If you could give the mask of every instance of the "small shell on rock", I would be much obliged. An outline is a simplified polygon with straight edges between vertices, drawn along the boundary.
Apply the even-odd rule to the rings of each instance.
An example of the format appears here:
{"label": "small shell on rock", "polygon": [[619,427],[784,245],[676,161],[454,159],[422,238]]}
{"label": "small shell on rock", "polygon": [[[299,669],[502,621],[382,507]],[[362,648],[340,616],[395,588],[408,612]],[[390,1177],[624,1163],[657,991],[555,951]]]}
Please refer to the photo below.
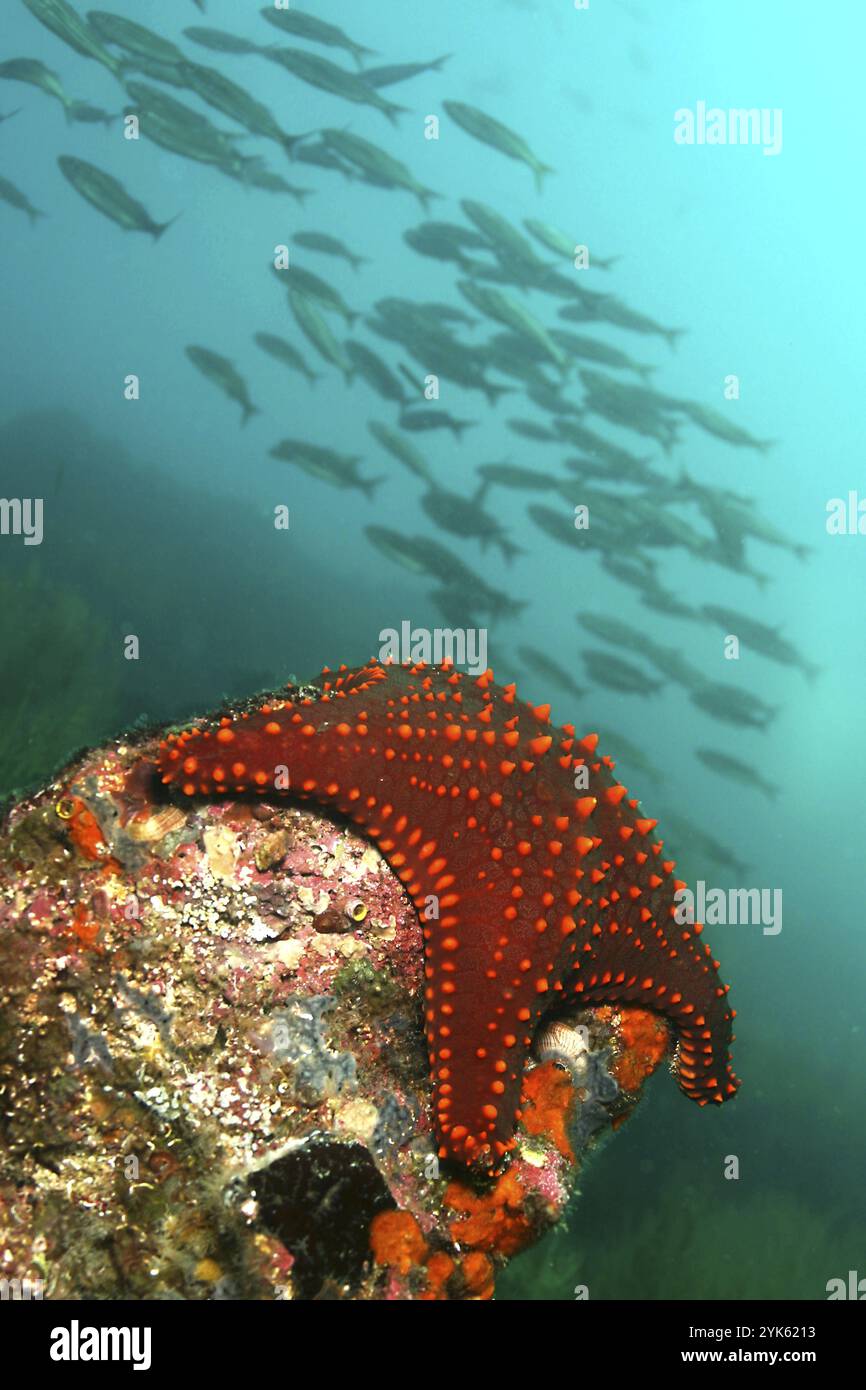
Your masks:
{"label": "small shell on rock", "polygon": [[126,828],[129,838],[138,843],[156,842],[185,826],[186,816],[183,810],[174,806],[166,806],[158,809],[139,812],[131,819]]}
{"label": "small shell on rock", "polygon": [[314,927],[318,933],[341,933],[350,932],[368,917],[368,906],[358,897],[337,899],[335,903],[329,905],[314,918]]}
{"label": "small shell on rock", "polygon": [[552,1060],[572,1070],[583,1065],[590,1048],[589,1035],[586,1026],[572,1024],[562,1019],[557,1019],[541,1027],[537,1033],[533,1042],[532,1052],[536,1060],[540,1062]]}
{"label": "small shell on rock", "polygon": [[224,882],[234,883],[235,864],[239,851],[238,842],[229,828],[224,826],[214,826],[204,832],[203,841],[209,867],[213,875]]}
{"label": "small shell on rock", "polygon": [[254,859],[256,867],[262,873],[282,861],[285,857],[292,843],[290,834],[286,829],[280,829],[266,836],[256,848]]}
{"label": "small shell on rock", "polygon": [[324,934],[350,932],[353,928],[353,923],[336,906],[329,906],[325,911],[319,914],[314,918],[313,925],[316,932]]}

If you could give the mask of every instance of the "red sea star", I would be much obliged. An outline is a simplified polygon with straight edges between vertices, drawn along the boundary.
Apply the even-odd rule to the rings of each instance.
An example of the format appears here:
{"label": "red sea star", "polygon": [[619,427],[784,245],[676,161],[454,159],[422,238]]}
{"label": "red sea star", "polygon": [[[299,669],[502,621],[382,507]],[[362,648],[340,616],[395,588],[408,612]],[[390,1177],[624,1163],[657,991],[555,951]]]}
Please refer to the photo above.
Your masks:
{"label": "red sea star", "polygon": [[699,923],[683,927],[674,922],[675,862],[662,858],[662,841],[651,838],[657,822],[644,817],[612,774],[612,760],[596,757],[596,735],[576,739],[573,727],[551,728],[548,709],[517,702],[514,686],[497,687],[490,671],[475,679],[448,667],[386,666],[374,661],[359,669],[324,673],[316,696],[235,711],[164,741],[159,760],[164,783],[180,779],[184,795],[273,794],[275,788],[332,805],[364,829],[408,888],[421,917],[426,947],[426,1024],[441,1156],[494,1171],[514,1142],[525,1060],[534,1029],[545,1011],[569,1001],[635,1003],[664,1014],[678,1034],[677,1077],[683,1093],[701,1104],[723,1102],[737,1090],[729,1055],[732,1014]]}

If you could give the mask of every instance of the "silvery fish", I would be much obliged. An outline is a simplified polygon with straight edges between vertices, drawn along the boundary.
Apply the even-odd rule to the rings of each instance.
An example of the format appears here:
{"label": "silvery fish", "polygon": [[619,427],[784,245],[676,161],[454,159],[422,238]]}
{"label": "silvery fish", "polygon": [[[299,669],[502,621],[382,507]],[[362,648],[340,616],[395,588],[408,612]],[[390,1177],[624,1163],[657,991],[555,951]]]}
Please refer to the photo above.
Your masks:
{"label": "silvery fish", "polygon": [[734,635],[746,646],[770,660],[779,664],[797,667],[811,680],[820,673],[820,668],[806,659],[776,628],[760,622],[752,616],[717,606],[705,605],[702,610],[704,615],[723,629],[726,634]]}
{"label": "silvery fish", "polygon": [[64,176],[76,191],[107,217],[126,230],[147,232],[156,239],[162,236],[175,219],[159,224],[152,219],[142,204],[128,194],[120,182],[111,175],[86,161],[70,156],[59,156],[58,164]]}
{"label": "silvery fish", "polygon": [[536,422],[517,418],[507,420],[506,425],[513,432],[525,438],[531,439],[535,442],[545,442],[560,443],[557,435]]}
{"label": "silvery fish", "polygon": [[776,708],[770,706],[741,687],[727,682],[708,682],[692,692],[689,698],[704,711],[724,722],[765,729],[778,712]]}
{"label": "silvery fish", "polygon": [[474,199],[464,199],[459,206],[494,250],[498,259],[506,266],[511,265],[532,279],[545,272],[549,267],[538,258],[527,239],[500,214],[494,209]]}
{"label": "silvery fish", "polygon": [[116,121],[120,119],[120,114],[107,112],[101,108],[79,100],[72,100],[66,108],[67,119],[72,122],[91,124],[103,124],[108,128]]}
{"label": "silvery fish", "polygon": [[261,46],[221,30],[204,27],[193,26],[184,30],[184,36],[188,38],[193,42],[212,51],[240,55],[246,55],[262,53]]}
{"label": "silvery fish", "polygon": [[480,286],[471,281],[461,279],[457,286],[471,304],[481,312],[541,347],[546,355],[563,371],[568,368],[568,359],[543,326],[522,304],[498,290]]}
{"label": "silvery fish", "polygon": [[[538,241],[550,250],[573,262],[579,242],[560,230],[537,219],[524,219],[524,226]],[[617,256],[603,258],[590,254],[589,264],[593,267],[608,270],[622,257]]]}
{"label": "silvery fish", "polygon": [[313,231],[307,232],[301,231],[293,234],[292,240],[306,249],[317,251],[346,261],[356,270],[362,265],[368,262],[368,258],[353,253],[341,240],[323,232]]}
{"label": "silvery fish", "polygon": [[364,528],[365,534],[373,545],[384,555],[412,573],[421,574],[430,573],[421,555],[417,553],[414,539],[404,534],[382,526],[371,525]]}
{"label": "silvery fish", "polygon": [[341,48],[351,53],[359,65],[365,56],[374,56],[374,51],[354,41],[341,29],[322,20],[317,17],[292,8],[278,10],[272,5],[259,11],[266,21],[282,31],[321,45]]}
{"label": "silvery fish", "polygon": [[88,22],[101,41],[123,48],[126,52],[168,64],[176,64],[185,60],[182,51],[174,44],[144,26],[122,16],[99,10],[90,10],[87,16]]}
{"label": "silvery fish", "polygon": [[634,310],[612,295],[600,295],[592,298],[584,292],[578,304],[564,306],[560,311],[561,317],[580,322],[601,321],[638,333],[663,337],[671,348],[675,348],[679,339],[686,330],[681,328],[668,328],[649,317]]}
{"label": "silvery fish", "polygon": [[57,73],[50,69],[39,60],[27,58],[15,58],[0,63],[0,79],[26,83],[35,87],[58,100],[67,111],[72,101],[64,90]]}
{"label": "silvery fish", "polygon": [[697,402],[682,402],[682,408],[692,421],[707,432],[735,446],[752,448],[765,454],[772,447],[775,441],[758,439],[726,416],[709,407]]}
{"label": "silvery fish", "polygon": [[185,349],[186,355],[196,368],[206,377],[215,383],[228,397],[240,405],[242,412],[242,425],[246,424],[252,415],[260,413],[259,409],[250,402],[246,384],[228,359],[204,347],[192,345]]}
{"label": "silvery fish", "polygon": [[517,490],[538,491],[549,490],[556,487],[558,480],[553,476],[506,462],[498,463],[493,462],[480,465],[475,472],[482,478],[486,487],[495,486],[506,487]]}
{"label": "silvery fish", "polygon": [[374,351],[358,341],[348,339],[345,344],[345,351],[359,374],[382,398],[397,404],[402,407],[407,403],[404,389],[398,379],[381,358]]}
{"label": "silvery fish", "polygon": [[427,63],[417,63],[395,64],[364,69],[363,76],[366,83],[372,87],[379,88],[399,83],[429,71],[441,71],[443,64],[453,55],[448,54]]}
{"label": "silvery fish", "polygon": [[404,114],[408,109],[385,100],[375,89],[368,86],[362,77],[346,70],[318,55],[291,48],[274,47],[263,50],[263,55],[283,67],[295,77],[317,88],[356,104],[372,106],[394,123],[399,114]]}
{"label": "silvery fish", "polygon": [[432,484],[433,476],[428,464],[418,450],[398,432],[377,421],[368,421],[368,428],[373,437],[396,459],[414,475]]}
{"label": "silvery fish", "polygon": [[585,688],[577,684],[569,672],[537,648],[522,644],[518,649],[518,655],[529,672],[541,674],[544,678],[557,684],[575,698],[580,698],[587,693]]}
{"label": "silvery fish", "polygon": [[144,84],[129,81],[126,89],[138,106],[141,134],[174,153],[201,163],[214,165],[229,172],[236,172],[240,175],[251,160],[240,155],[234,146],[232,134],[218,130],[202,115],[158,90]]}
{"label": "silvery fish", "polygon": [[720,775],[761,792],[771,800],[776,800],[780,788],[760,777],[751,766],[728,754],[705,748],[697,748],[696,755],[705,765]]}
{"label": "silvery fish", "polygon": [[352,365],[341,345],[336,339],[328,326],[315,307],[313,302],[303,294],[289,288],[289,303],[298,326],[325,361],[339,368],[343,373],[347,383],[350,384],[354,375]]}
{"label": "silvery fish", "polygon": [[482,549],[491,542],[498,546],[507,563],[521,553],[521,549],[508,540],[498,519],[484,509],[482,502],[483,485],[473,498],[469,498],[440,486],[434,482],[427,494],[421,499],[421,505],[437,526],[458,536],[476,539],[480,542]]}
{"label": "silvery fish", "polygon": [[358,317],[357,313],[349,308],[338,291],[320,277],[300,266],[293,265],[286,271],[272,267],[274,273],[284,288],[291,289],[309,299],[318,303],[325,311],[339,314],[351,328]]}
{"label": "silvery fish", "polygon": [[459,442],[465,429],[477,425],[477,421],[465,421],[454,418],[446,411],[437,408],[423,409],[416,408],[403,413],[400,418],[400,428],[414,432],[434,430],[444,428],[449,430]]}
{"label": "silvery fish", "polygon": [[582,656],[590,678],[597,683],[622,693],[643,695],[656,693],[663,688],[664,682],[654,680],[633,664],[623,659],[597,649],[583,649]]}
{"label": "silvery fish", "polygon": [[284,339],[276,335],[261,332],[254,335],[254,340],[261,349],[286,366],[302,374],[312,386],[322,375],[311,370],[299,352],[289,343]]}
{"label": "silvery fish", "polygon": [[286,193],[302,204],[314,190],[289,184],[283,177],[264,167],[257,158],[250,158],[243,161],[240,169],[231,168],[224,166],[222,171],[236,178],[247,188],[254,188],[273,193]]}
{"label": "silvery fish", "polygon": [[0,175],[0,200],[28,215],[31,225],[35,225],[38,219],[47,215],[33,206],[25,194],[8,180]]}
{"label": "silvery fish", "polygon": [[474,262],[465,254],[469,250],[485,250],[487,244],[484,238],[458,224],[429,221],[403,232],[404,239],[418,254],[442,261],[453,261],[465,271],[470,271]]}
{"label": "silvery fish", "polygon": [[188,86],[203,100],[236,121],[252,133],[274,140],[290,155],[301,136],[291,136],[282,131],[272,114],[265,106],[250,96],[245,90],[216,70],[207,66],[185,61],[177,67]]}
{"label": "silvery fish", "polygon": [[340,489],[352,489],[362,491],[367,498],[371,500],[375,490],[385,478],[381,477],[365,479],[356,471],[361,456],[339,454],[334,450],[295,439],[285,439],[273,447],[269,452],[272,457],[296,465],[309,474]]}
{"label": "silvery fish", "polygon": [[445,101],[443,106],[448,115],[472,137],[496,149],[508,157],[526,164],[531,168],[535,176],[537,190],[541,193],[544,176],[555,171],[551,167],[541,162],[522,138],[506,126],[475,107],[461,102]]}
{"label": "silvery fish", "polygon": [[81,55],[99,62],[116,76],[120,76],[121,64],[103,46],[90,26],[66,0],[23,0],[24,4],[41,23]]}
{"label": "silvery fish", "polygon": [[320,132],[325,144],[341,158],[360,169],[368,180],[379,186],[401,188],[411,192],[417,197],[426,210],[431,198],[442,196],[420,185],[404,164],[371,142],[344,130],[328,128]]}

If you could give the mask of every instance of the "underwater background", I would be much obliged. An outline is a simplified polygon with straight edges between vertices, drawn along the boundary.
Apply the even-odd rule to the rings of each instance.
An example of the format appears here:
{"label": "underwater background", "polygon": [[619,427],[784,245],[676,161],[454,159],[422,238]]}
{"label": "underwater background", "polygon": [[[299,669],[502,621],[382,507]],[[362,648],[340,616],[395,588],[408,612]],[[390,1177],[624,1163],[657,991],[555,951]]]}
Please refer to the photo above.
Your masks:
{"label": "underwater background", "polygon": [[[498,1297],[567,1299],[585,1282],[594,1298],[825,1298],[828,1280],[866,1269],[862,887],[863,883],[864,535],[828,532],[828,503],[864,485],[862,455],[864,331],[859,79],[866,19],[859,5],[697,0],[507,3],[409,0],[306,6],[377,53],[370,64],[449,60],[382,93],[407,110],[395,120],[311,87],[263,58],[207,52],[182,34],[189,25],[212,25],[264,45],[280,38],[247,0],[138,0],[112,9],[149,27],[252,92],[290,133],[342,128],[387,150],[441,198],[425,209],[409,192],[347,178],[248,135],[236,147],[311,193],[302,205],[105,125],[66,121],[61,104],[29,86],[1,80],[0,133],[0,173],[46,215],[34,221],[0,202],[3,331],[0,462],[3,498],[44,498],[43,543],[0,535],[0,795],[38,785],[74,751],[136,721],[178,720],[223,701],[378,653],[384,628],[485,627],[495,677],[601,738],[691,883],[782,890],[783,928],[772,935],[757,924],[715,925],[709,933],[738,1012],[734,1057],[741,1093],[719,1111],[686,1105],[662,1068],[632,1120],[589,1162],[569,1225],[515,1262],[498,1283]],[[665,476],[737,494],[796,549],[747,537],[743,553],[761,582],[669,537],[651,548],[655,576],[698,620],[659,611],[602,561],[609,553],[562,543],[532,521],[529,505],[570,508],[559,495],[490,487],[483,502],[519,555],[448,532],[421,505],[428,486],[379,445],[367,422],[399,428],[400,412],[358,375],[350,385],[303,338],[272,268],[276,246],[337,289],[360,319],[327,323],[423,379],[427,368],[370,326],[378,300],[451,304],[472,317],[448,328],[481,355],[497,328],[464,298],[460,265],[417,254],[403,234],[430,218],[466,224],[461,199],[484,202],[525,235],[525,218],[566,229],[590,249],[590,269],[560,271],[682,336],[560,319],[565,300],[513,282],[497,285],[548,326],[590,335],[656,370],[615,376],[722,413],[770,449],[731,445],[686,415],[666,445],[592,413],[581,422]],[[497,402],[443,379],[440,406],[472,428],[409,433],[439,488],[473,497],[480,466],[497,460],[566,480],[575,445],[517,434],[508,419],[549,427],[551,417],[490,360],[489,379],[512,389]],[[594,678],[582,655],[606,646],[576,621],[577,612],[629,623],[715,681],[737,684],[776,712],[755,728],[697,706],[682,683],[641,662],[647,687],[630,694]],[[65,93],[116,114],[131,106],[117,80],[7,0],[0,62],[27,55],[58,73]],[[673,113],[699,104],[782,111],[783,148],[677,144]],[[159,223],[179,218],[157,241],[124,231],[78,196],[56,164],[62,154],[89,161],[116,177]],[[433,595],[442,584],[377,549],[367,527],[444,544],[500,598],[479,612],[457,569],[444,615]],[[268,452],[286,437],[362,457],[360,476],[384,479],[372,493],[334,487]],[[748,615],[783,634],[809,669],[773,662],[744,644],[737,662],[725,659],[724,629],[699,613],[704,604]],[[530,169],[471,137],[444,113],[443,101],[469,102],[509,126],[551,170],[539,192]],[[186,357],[186,346],[201,343],[235,364],[259,412],[242,429],[239,411]],[[613,562],[636,559],[634,496],[614,469],[585,490],[612,489],[624,521]],[[320,376],[314,385],[260,351],[255,333],[287,338]],[[695,757],[701,747],[738,759],[778,794],[723,778]],[[326,232],[366,260],[358,267],[292,244],[295,233]],[[672,492],[669,512],[685,535],[713,537],[691,494]],[[549,657],[584,691],[572,695],[522,647]],[[165,90],[242,135],[189,91]],[[562,394],[581,404],[580,365],[568,373]],[[723,1177],[727,1155],[740,1158],[739,1180]],[[124,398],[128,375],[140,378],[140,399]],[[278,506],[291,509],[288,531],[273,525]],[[740,379],[740,399],[724,399],[729,376]],[[439,139],[424,138],[429,116],[440,117]],[[321,51],[355,72],[351,56]],[[546,266],[557,256],[533,242]]]}

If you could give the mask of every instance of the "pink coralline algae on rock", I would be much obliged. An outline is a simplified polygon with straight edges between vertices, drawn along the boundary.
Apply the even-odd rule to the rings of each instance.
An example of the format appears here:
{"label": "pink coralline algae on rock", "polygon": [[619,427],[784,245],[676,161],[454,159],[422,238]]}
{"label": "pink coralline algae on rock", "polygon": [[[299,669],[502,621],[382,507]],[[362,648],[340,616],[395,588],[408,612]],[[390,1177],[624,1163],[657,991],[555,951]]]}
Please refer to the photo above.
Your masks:
{"label": "pink coralline algae on rock", "polygon": [[0,1278],[40,1280],[47,1298],[488,1298],[501,1265],[551,1228],[562,1216],[586,1149],[634,1106],[643,1080],[670,1041],[657,1019],[660,1042],[647,1067],[623,1067],[645,1014],[633,1009],[577,1010],[540,1030],[526,1078],[527,1101],[508,1167],[496,1178],[473,1178],[438,1159],[423,1019],[423,942],[415,907],[377,849],[346,825],[288,801],[200,800],[179,806],[166,798],[154,773],[159,737],[139,734],[81,757],[44,790],[7,808],[0,832],[0,1127]]}

